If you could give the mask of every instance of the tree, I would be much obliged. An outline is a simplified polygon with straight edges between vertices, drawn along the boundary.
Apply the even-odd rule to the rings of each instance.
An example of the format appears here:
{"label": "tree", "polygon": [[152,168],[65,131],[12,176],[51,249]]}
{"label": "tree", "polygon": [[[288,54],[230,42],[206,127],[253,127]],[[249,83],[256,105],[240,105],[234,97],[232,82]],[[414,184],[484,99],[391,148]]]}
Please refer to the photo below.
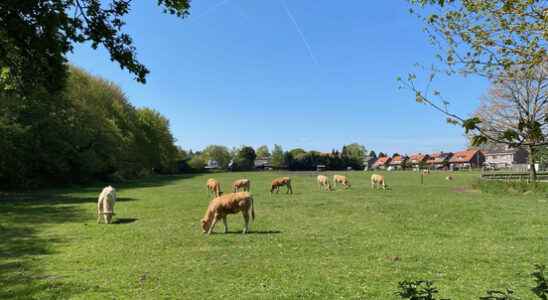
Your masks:
{"label": "tree", "polygon": [[361,169],[363,165],[363,160],[367,152],[364,146],[356,143],[343,146],[341,153],[341,157],[346,164],[351,167],[355,169]]}
{"label": "tree", "polygon": [[376,151],[371,150],[369,153],[369,157],[373,158],[377,158],[377,156],[375,152]]}
{"label": "tree", "polygon": [[213,160],[217,161],[222,169],[226,169],[231,159],[231,154],[227,147],[219,145],[211,145],[206,147],[203,151],[202,155],[205,160]]}
{"label": "tree", "polygon": [[254,167],[254,163],[257,156],[254,149],[252,147],[248,146],[242,146],[241,148],[237,150],[235,158],[235,162],[238,169],[241,170],[252,170]]}
{"label": "tree", "polygon": [[523,146],[528,150],[530,171],[530,178],[536,181],[535,163],[537,156],[536,151],[539,147],[547,145],[546,137],[548,133],[548,96],[546,92],[548,85],[548,62],[533,69],[533,73],[518,71],[512,78],[502,79],[492,83],[489,92],[483,100],[475,115],[479,121],[477,129],[471,130],[473,143],[494,141],[516,147]]}
{"label": "tree", "polygon": [[261,146],[256,149],[256,154],[258,158],[270,158],[271,156],[268,146],[264,145]]}
{"label": "tree", "polygon": [[[73,44],[89,42],[94,49],[101,45],[109,52],[111,59],[136,76],[136,80],[144,83],[149,70],[136,59],[136,51],[130,36],[123,32],[124,19],[130,10],[131,0],[41,0],[25,1],[9,0],[0,2],[0,91],[8,89],[25,95],[41,86],[49,93],[61,90],[67,75],[66,56],[73,48]],[[190,0],[157,0],[158,5],[167,13],[183,17],[189,13]]]}
{"label": "tree", "polygon": [[392,158],[399,156],[401,155],[398,153],[393,153]]}
{"label": "tree", "polygon": [[[416,102],[428,105],[446,115],[449,123],[462,125],[467,134],[471,134],[475,145],[490,141],[515,146],[540,143],[540,124],[532,119],[530,115],[521,115],[512,123],[519,124],[517,130],[500,132],[495,135],[481,124],[482,120],[476,116],[465,118],[449,111],[449,101],[438,91],[429,89],[436,75],[443,73],[450,76],[457,74],[483,76],[495,84],[514,81],[532,80],[546,60],[546,37],[545,2],[540,0],[482,1],[408,0],[413,5],[431,12],[423,17],[414,9],[410,10],[424,20],[430,41],[441,53],[437,55],[441,65],[430,67],[430,73],[426,82],[426,87],[422,89],[417,86],[417,76],[412,73],[408,75],[407,80],[398,79],[402,87],[413,91]],[[534,168],[530,175],[533,182],[536,178]],[[546,85],[539,85],[543,87],[540,94],[545,95]],[[535,102],[531,97],[529,103]]]}
{"label": "tree", "polygon": [[378,156],[379,158],[384,157],[388,156],[384,153],[383,152],[379,152]]}
{"label": "tree", "polygon": [[278,169],[282,168],[286,166],[286,160],[285,162],[284,152],[281,146],[279,145],[274,145],[274,147],[272,153],[272,165],[273,167]]}
{"label": "tree", "polygon": [[13,187],[36,187],[53,184],[76,183],[105,179],[131,179],[149,174],[153,171],[160,172],[174,172],[177,159],[177,149],[169,129],[169,122],[157,112],[149,109],[136,109],[131,105],[121,89],[112,83],[90,75],[83,71],[71,66],[67,83],[62,92],[51,94],[41,89],[34,90],[26,98],[0,91],[0,152],[14,155],[0,155],[0,184]]}

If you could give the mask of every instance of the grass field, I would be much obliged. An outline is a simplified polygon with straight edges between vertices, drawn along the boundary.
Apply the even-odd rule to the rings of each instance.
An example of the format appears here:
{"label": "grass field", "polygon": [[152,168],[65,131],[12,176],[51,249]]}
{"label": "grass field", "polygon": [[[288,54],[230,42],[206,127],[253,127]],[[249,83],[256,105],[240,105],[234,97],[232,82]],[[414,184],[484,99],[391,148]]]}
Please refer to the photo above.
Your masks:
{"label": "grass field", "polygon": [[[319,193],[314,173],[292,173],[295,195],[286,195],[283,187],[278,195],[270,196],[268,192],[270,180],[286,173],[259,173],[228,173],[156,178],[116,186],[119,199],[115,208],[117,225],[96,225],[95,204],[101,186],[41,191],[26,195],[4,196],[0,203],[0,298],[41,299],[212,299],[297,299],[398,299],[394,295],[398,282],[405,279],[434,279],[444,296],[454,299],[476,299],[488,289],[512,287],[525,299],[533,298],[528,289],[533,284],[529,275],[535,263],[548,263],[548,204],[545,195],[485,194],[470,189],[470,184],[479,174],[458,172],[452,182],[445,181],[445,173],[432,173],[421,186],[418,173],[394,172],[385,174],[392,191],[370,191],[367,172],[348,172],[353,188]],[[257,218],[251,225],[251,234],[242,235],[243,219],[240,214],[228,217],[229,234],[222,234],[222,221],[216,228],[217,235],[205,236],[198,226],[208,203],[204,182],[210,177],[218,178],[226,191],[233,180],[243,177],[251,178]]]}

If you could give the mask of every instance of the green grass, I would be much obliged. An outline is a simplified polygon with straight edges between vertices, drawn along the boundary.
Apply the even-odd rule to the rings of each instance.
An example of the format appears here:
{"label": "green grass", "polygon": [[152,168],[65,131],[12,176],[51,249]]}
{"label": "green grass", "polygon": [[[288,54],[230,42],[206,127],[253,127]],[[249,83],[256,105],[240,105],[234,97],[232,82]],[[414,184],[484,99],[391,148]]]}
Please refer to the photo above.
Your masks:
{"label": "green grass", "polygon": [[[446,173],[434,173],[426,177],[423,186],[417,173],[405,172],[385,173],[386,179],[392,191],[370,191],[368,172],[349,172],[352,189],[319,193],[314,173],[291,174],[295,195],[285,195],[285,188],[271,197],[268,192],[270,180],[286,173],[231,173],[155,178],[117,186],[119,201],[115,206],[117,225],[96,224],[95,207],[100,186],[41,191],[28,195],[5,195],[0,202],[0,298],[41,299],[135,299],[210,299],[293,299],[297,298],[354,299],[394,299],[398,281],[406,279],[433,279],[444,295],[453,299],[477,299],[486,289],[513,287],[524,300],[534,298],[528,289],[533,284],[529,275],[535,263],[548,263],[548,210],[546,197],[536,194],[488,194],[468,189],[478,173],[456,173],[452,182],[445,181]],[[218,178],[225,192],[233,180],[243,177],[251,179],[257,217],[248,235],[242,235],[243,219],[240,214],[228,217],[230,234],[222,234],[222,221],[216,228],[217,234],[207,236],[202,234],[198,224],[208,204],[205,183],[208,177]]]}

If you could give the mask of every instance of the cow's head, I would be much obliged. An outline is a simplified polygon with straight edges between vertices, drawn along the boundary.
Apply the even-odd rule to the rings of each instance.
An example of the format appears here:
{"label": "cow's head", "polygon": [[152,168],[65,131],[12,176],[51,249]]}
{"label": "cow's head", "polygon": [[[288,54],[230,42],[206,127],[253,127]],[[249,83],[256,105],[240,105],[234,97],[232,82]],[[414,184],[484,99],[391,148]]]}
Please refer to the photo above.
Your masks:
{"label": "cow's head", "polygon": [[210,225],[210,221],[204,218],[204,219],[201,220],[201,225],[203,232],[203,233],[207,233],[209,229]]}

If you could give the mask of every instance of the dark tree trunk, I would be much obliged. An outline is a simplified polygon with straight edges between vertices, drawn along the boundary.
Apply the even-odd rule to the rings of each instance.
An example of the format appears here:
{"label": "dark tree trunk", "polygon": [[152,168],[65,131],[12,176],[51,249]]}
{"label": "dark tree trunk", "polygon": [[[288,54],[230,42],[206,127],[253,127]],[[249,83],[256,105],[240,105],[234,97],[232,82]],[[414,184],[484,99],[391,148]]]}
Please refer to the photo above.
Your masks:
{"label": "dark tree trunk", "polygon": [[531,183],[536,184],[536,178],[537,180],[535,165],[535,152],[533,146],[528,146],[527,150],[528,150],[529,173],[529,179]]}

